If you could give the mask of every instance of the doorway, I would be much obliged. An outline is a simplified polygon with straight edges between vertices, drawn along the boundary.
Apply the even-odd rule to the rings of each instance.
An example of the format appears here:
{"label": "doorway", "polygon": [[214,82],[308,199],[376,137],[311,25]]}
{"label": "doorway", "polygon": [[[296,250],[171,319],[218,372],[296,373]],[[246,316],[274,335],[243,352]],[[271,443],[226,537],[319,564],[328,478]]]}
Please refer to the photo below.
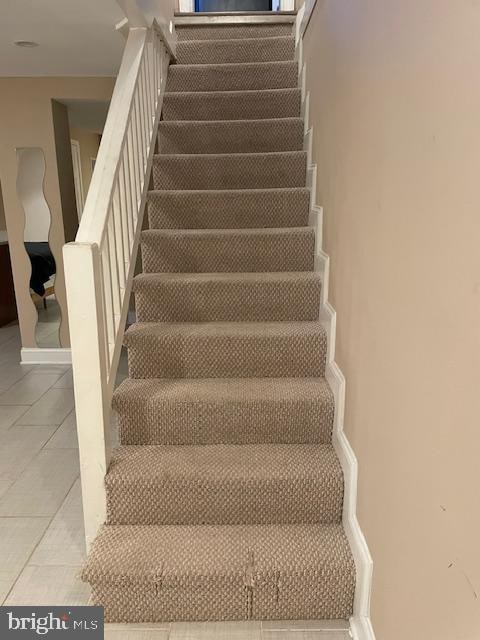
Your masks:
{"label": "doorway", "polygon": [[272,0],[195,0],[195,12],[217,12],[240,11],[272,11]]}

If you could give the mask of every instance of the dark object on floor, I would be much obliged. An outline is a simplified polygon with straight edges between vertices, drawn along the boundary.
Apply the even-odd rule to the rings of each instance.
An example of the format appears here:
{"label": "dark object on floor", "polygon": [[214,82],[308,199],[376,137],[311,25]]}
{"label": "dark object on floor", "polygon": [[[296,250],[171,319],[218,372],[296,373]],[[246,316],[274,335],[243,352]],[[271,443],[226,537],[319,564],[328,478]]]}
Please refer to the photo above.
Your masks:
{"label": "dark object on floor", "polygon": [[17,313],[15,297],[13,280],[8,242],[0,243],[0,327],[17,320]]}
{"label": "dark object on floor", "polygon": [[30,281],[30,288],[42,298],[45,294],[45,289],[44,285],[56,271],[56,267],[55,260],[49,246],[48,242],[25,242],[25,248],[30,259],[32,270]]}

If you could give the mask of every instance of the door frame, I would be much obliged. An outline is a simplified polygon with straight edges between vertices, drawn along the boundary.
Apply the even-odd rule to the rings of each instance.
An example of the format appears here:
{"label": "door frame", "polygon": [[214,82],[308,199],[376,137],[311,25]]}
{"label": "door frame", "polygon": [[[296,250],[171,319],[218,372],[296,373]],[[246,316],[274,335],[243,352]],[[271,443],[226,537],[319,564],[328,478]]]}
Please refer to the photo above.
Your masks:
{"label": "door frame", "polygon": [[81,165],[80,143],[77,140],[71,139],[71,147],[73,171],[75,191],[77,210],[78,220],[80,221],[83,211],[84,205],[84,192]]}
{"label": "door frame", "polygon": [[[182,13],[195,13],[195,0],[179,0],[179,11]],[[293,11],[295,8],[295,0],[280,0],[280,11]]]}

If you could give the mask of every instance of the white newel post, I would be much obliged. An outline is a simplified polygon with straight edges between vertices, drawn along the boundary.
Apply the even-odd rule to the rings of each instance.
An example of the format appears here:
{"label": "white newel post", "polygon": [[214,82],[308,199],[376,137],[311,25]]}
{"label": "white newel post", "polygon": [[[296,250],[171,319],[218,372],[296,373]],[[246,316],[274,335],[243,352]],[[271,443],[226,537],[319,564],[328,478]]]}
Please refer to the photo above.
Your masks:
{"label": "white newel post", "polygon": [[66,288],[68,292],[68,303],[76,409],[84,519],[87,550],[91,544],[100,526],[105,522],[106,512],[106,496],[104,480],[108,465],[110,453],[110,408],[111,398],[108,390],[107,361],[107,343],[105,333],[102,329],[105,325],[102,301],[102,279],[98,276],[102,273],[99,250],[97,244],[79,243],[69,243],[63,248]]}

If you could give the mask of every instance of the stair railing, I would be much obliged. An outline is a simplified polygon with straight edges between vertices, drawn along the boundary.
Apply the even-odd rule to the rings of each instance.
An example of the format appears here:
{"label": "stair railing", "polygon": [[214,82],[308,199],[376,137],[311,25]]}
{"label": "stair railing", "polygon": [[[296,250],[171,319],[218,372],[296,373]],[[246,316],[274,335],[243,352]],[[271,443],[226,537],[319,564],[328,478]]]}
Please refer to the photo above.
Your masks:
{"label": "stair railing", "polygon": [[88,548],[106,517],[106,497],[104,479],[108,467],[111,448],[111,402],[121,351],[130,297],[155,146],[155,139],[169,64],[174,55],[171,33],[154,21],[150,27],[130,28],[118,76],[116,82],[84,210],[75,242],[65,245],[63,252],[69,319],[86,543]]}

